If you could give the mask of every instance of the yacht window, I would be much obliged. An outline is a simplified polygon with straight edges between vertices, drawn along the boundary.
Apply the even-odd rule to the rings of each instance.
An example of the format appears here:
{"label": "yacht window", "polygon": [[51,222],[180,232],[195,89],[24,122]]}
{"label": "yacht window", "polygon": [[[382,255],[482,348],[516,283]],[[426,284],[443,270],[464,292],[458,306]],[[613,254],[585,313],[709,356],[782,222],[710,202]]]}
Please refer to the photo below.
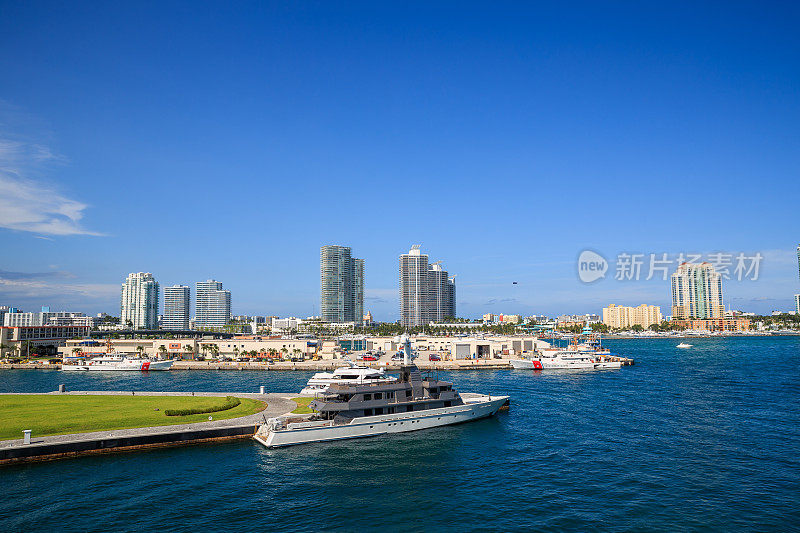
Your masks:
{"label": "yacht window", "polygon": [[388,414],[394,414],[395,412],[395,407],[389,407],[388,410]]}
{"label": "yacht window", "polygon": [[383,399],[382,398],[382,393],[375,393],[374,395],[374,399],[377,400]]}
{"label": "yacht window", "polygon": [[410,390],[406,390],[406,396],[407,398],[411,397],[412,393]]}
{"label": "yacht window", "polygon": [[364,416],[372,416],[373,414],[373,409],[365,409],[364,412]]}
{"label": "yacht window", "polygon": [[380,415],[384,414],[384,409],[382,408],[375,408],[374,411],[376,415]]}
{"label": "yacht window", "polygon": [[394,392],[392,391],[390,391],[386,393],[386,399],[392,399],[394,396]]}
{"label": "yacht window", "polygon": [[364,401],[368,401],[372,399],[372,395],[370,394],[364,394]]}
{"label": "yacht window", "polygon": [[407,412],[411,412],[414,411],[414,406],[413,404],[409,404],[408,406],[407,404]]}
{"label": "yacht window", "polygon": [[451,402],[450,400],[446,400],[445,402],[444,400],[444,407],[451,407]]}

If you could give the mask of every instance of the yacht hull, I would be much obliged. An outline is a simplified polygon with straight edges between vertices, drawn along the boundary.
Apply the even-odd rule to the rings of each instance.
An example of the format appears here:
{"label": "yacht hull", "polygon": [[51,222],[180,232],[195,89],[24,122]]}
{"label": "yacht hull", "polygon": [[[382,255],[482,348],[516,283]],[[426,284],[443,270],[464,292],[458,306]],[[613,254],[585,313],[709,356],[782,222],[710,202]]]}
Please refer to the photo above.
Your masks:
{"label": "yacht hull", "polygon": [[407,432],[472,421],[492,416],[508,401],[509,396],[464,395],[465,404],[456,406],[406,413],[399,413],[355,418],[349,424],[333,425],[331,421],[289,423],[286,429],[275,429],[272,420],[261,427],[254,437],[256,441],[270,448],[317,442],[369,437],[386,434]]}

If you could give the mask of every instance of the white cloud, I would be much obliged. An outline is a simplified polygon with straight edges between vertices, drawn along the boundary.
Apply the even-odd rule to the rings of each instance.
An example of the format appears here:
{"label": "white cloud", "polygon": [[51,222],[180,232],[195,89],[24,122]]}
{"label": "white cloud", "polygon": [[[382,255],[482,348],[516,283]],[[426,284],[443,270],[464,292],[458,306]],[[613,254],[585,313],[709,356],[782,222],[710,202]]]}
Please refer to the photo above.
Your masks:
{"label": "white cloud", "polygon": [[32,279],[5,279],[0,277],[0,295],[7,299],[29,298],[78,297],[98,299],[118,297],[120,292],[120,284],[109,284],[63,283]]}
{"label": "white cloud", "polygon": [[44,166],[62,160],[45,146],[40,145],[0,139],[0,227],[46,235],[102,235],[99,233],[83,228],[80,222],[87,205],[64,196],[52,188],[30,177]]}

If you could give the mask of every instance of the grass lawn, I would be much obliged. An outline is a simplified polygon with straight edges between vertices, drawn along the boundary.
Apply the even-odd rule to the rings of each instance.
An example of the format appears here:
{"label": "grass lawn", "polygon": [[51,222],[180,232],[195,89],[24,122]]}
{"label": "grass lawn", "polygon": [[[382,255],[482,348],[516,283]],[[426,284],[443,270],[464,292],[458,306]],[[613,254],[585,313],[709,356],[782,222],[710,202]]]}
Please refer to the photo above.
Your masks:
{"label": "grass lawn", "polygon": [[298,407],[291,412],[294,414],[308,414],[314,412],[308,407],[309,403],[315,398],[307,397],[299,397],[291,399],[297,403]]}
{"label": "grass lawn", "polygon": [[218,406],[225,403],[225,397],[160,396],[118,396],[88,395],[84,396],[28,395],[0,395],[0,440],[20,439],[24,429],[31,429],[33,437],[130,428],[169,425],[206,421],[210,415],[215,421],[249,415],[264,410],[265,402],[240,397],[241,404],[231,409],[212,413],[167,417],[163,411],[167,409],[182,409]]}

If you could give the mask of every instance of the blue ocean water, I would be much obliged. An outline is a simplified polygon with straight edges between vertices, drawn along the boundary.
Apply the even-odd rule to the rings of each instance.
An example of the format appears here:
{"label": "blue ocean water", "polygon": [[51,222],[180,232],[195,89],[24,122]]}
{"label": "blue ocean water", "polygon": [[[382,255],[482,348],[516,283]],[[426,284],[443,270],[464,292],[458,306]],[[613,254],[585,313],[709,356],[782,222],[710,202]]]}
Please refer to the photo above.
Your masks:
{"label": "blue ocean water", "polygon": [[[164,529],[173,531],[226,530],[307,531],[405,530],[426,531],[532,530],[799,530],[800,513],[800,338],[695,339],[691,350],[677,350],[675,340],[622,340],[605,342],[615,351],[636,358],[636,366],[602,372],[464,371],[445,374],[460,390],[510,394],[511,410],[492,419],[396,436],[269,450],[249,441],[93,457],[0,468],[0,530],[121,531]],[[71,390],[195,390],[256,391],[261,384],[273,391],[299,390],[309,372],[191,371],[109,377],[48,371],[0,371],[0,392],[44,392],[66,383]]]}

